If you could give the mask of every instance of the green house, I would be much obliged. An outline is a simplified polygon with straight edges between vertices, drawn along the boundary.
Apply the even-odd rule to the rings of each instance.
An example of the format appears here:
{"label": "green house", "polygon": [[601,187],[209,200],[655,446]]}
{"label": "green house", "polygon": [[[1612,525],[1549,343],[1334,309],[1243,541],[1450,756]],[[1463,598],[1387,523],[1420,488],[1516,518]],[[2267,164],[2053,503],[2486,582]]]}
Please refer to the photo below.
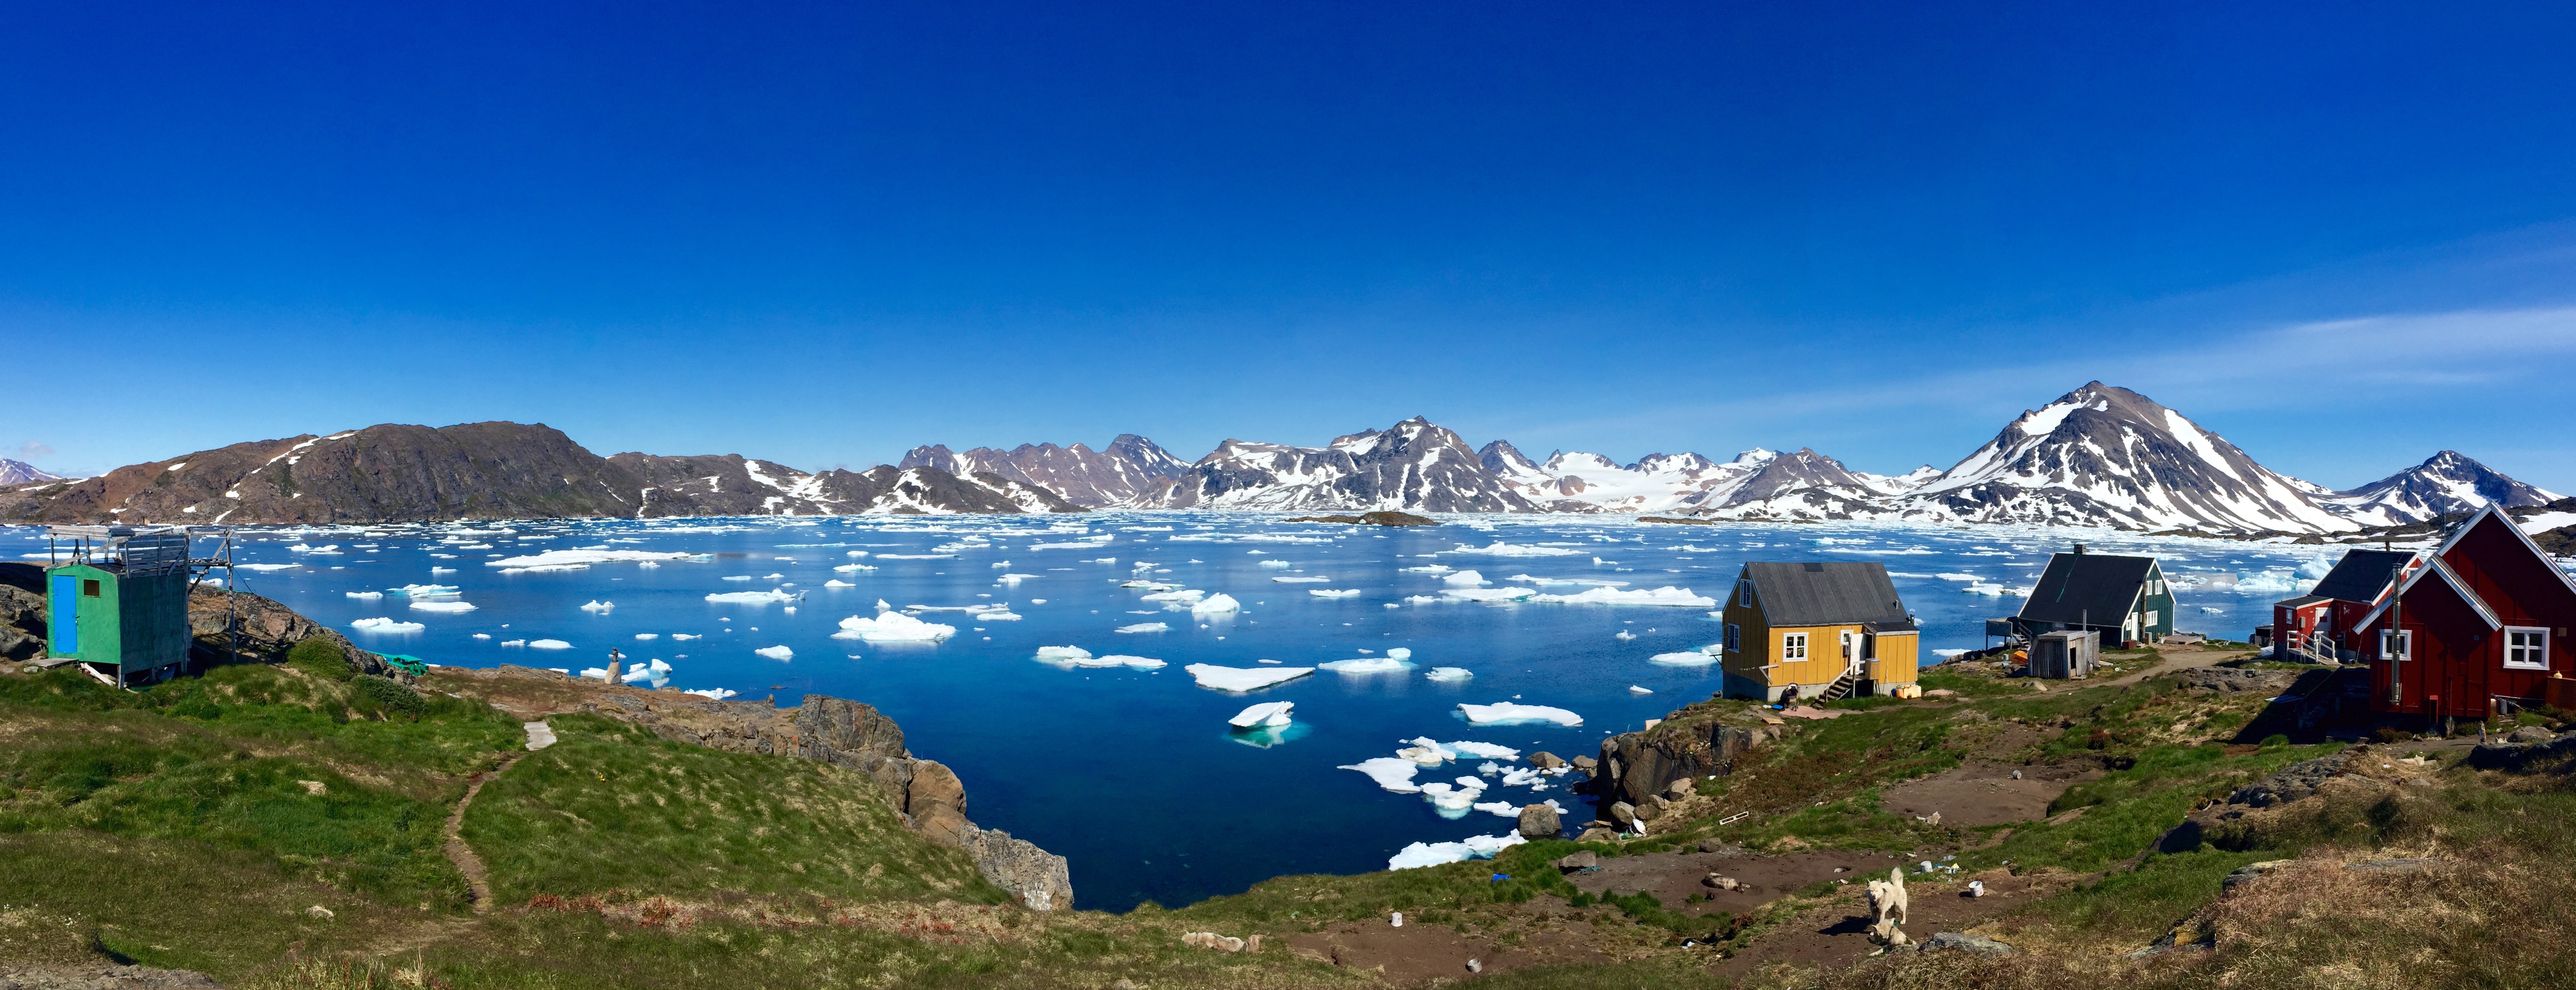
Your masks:
{"label": "green house", "polygon": [[[191,576],[187,533],[174,527],[54,526],[48,534],[72,561],[47,568],[50,654],[112,671],[119,685],[158,680],[184,669],[192,637],[188,613]],[[66,538],[74,544],[66,550],[59,543]]]}

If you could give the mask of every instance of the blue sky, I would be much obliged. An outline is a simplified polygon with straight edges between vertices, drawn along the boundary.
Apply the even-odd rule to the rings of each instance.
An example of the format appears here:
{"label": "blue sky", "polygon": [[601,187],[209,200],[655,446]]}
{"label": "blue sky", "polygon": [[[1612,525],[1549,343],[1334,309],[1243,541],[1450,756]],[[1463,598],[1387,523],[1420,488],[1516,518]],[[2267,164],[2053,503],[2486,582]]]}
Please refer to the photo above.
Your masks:
{"label": "blue sky", "polygon": [[2182,410],[2279,470],[2343,488],[2453,447],[2542,486],[2576,492],[2576,440],[2568,429],[2576,340],[2576,60],[2564,57],[2576,10],[2564,4],[2077,5],[1631,4],[1476,4],[684,5],[21,5],[0,42],[0,330],[16,387],[51,395],[0,411],[0,454],[79,473],[225,443],[390,422],[545,421],[599,452],[744,453],[809,468],[887,462],[915,443],[1092,442],[1135,431],[1193,458],[1227,436],[1309,444],[1420,413],[1483,441],[1611,454],[1811,446],[1869,471],[1955,462],[2011,418],[2093,378],[2129,386]]}

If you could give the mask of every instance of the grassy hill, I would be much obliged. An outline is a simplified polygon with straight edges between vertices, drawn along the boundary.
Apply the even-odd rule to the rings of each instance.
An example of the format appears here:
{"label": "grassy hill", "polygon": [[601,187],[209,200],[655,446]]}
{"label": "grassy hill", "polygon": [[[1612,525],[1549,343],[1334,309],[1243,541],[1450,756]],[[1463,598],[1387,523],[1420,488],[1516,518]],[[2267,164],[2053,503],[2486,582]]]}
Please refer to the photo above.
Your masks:
{"label": "grassy hill", "polygon": [[[472,678],[429,678],[427,691],[356,675],[322,649],[287,664],[226,667],[128,694],[64,671],[0,670],[0,966],[119,963],[203,971],[234,986],[289,987],[1338,986],[1466,980],[1485,987],[2066,987],[2115,979],[2148,987],[2574,986],[2576,798],[2563,767],[2544,760],[2508,772],[2463,766],[2464,743],[2386,741],[2360,751],[2284,729],[2265,693],[2211,691],[2174,676],[2046,690],[1972,671],[1927,676],[1951,698],[1843,703],[1839,718],[1769,727],[1750,705],[1712,700],[1678,711],[1673,724],[1764,728],[1767,742],[1656,817],[1646,838],[1517,846],[1493,860],[1356,876],[1286,876],[1192,906],[1125,913],[1028,911],[982,879],[964,853],[915,835],[869,776],[819,762],[686,746],[578,707],[579,684],[565,685],[552,747],[529,753],[519,721],[476,696]],[[1923,860],[1952,867],[1913,880],[1921,939],[1943,924],[2016,945],[2011,956],[1932,952],[1867,957],[1850,919],[1865,912],[1851,877]],[[2029,817],[1980,824],[1938,823],[1891,810],[1903,788],[1978,767],[2024,768],[2061,788]],[[1814,864],[1814,874],[1723,904],[1695,882],[1711,847],[1771,854],[1726,864]],[[2240,787],[2322,758],[2350,768],[2311,795],[2269,808],[2227,804]],[[1548,865],[1585,848],[1639,879],[1622,888]],[[491,894],[481,902],[448,846],[448,823],[480,774],[459,830]],[[1265,937],[1260,951],[1229,954],[1182,945],[1185,931]],[[1973,877],[2006,893],[1984,902],[1958,896]],[[2225,893],[2231,872],[2283,863]]]}

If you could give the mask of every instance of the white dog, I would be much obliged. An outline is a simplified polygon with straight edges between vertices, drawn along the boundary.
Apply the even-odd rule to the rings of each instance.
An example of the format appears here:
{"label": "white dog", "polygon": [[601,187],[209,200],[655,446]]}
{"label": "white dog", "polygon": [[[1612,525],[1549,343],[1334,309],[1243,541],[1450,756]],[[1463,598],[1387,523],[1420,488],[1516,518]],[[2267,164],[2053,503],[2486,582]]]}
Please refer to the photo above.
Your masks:
{"label": "white dog", "polygon": [[1870,880],[1867,885],[1870,905],[1879,922],[1885,923],[1892,914],[1903,918],[1903,923],[1910,923],[1907,892],[1902,868],[1892,868],[1888,880]]}

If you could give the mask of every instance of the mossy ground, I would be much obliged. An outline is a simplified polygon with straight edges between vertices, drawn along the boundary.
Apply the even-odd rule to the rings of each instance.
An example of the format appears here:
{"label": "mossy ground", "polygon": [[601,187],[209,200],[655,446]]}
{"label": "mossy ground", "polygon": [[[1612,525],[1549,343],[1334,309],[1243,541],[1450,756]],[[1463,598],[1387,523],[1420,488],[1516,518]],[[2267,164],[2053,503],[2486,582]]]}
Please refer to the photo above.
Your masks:
{"label": "mossy ground", "polygon": [[[305,662],[221,668],[137,693],[114,692],[65,672],[0,677],[0,962],[108,959],[201,970],[245,986],[654,987],[747,986],[1347,986],[1375,979],[1287,952],[1275,938],[1401,912],[1509,945],[1543,906],[1613,951],[1610,963],[1540,966],[1476,978],[1492,988],[1708,986],[1712,950],[1760,954],[1766,934],[1850,893],[1825,884],[1739,916],[1692,916],[1638,894],[1594,902],[1545,864],[1579,847],[1615,857],[1718,842],[1951,855],[1964,867],[2064,875],[2068,881],[1988,923],[2029,950],[2004,962],[1952,956],[1823,971],[1791,961],[1744,976],[1742,986],[2067,986],[2113,979],[2152,986],[2576,986],[2567,947],[2576,933],[2576,792],[2552,772],[2514,776],[2427,765],[2428,785],[2339,793],[2249,818],[2170,856],[2147,850],[2191,809],[2290,762],[2336,751],[2334,744],[2267,740],[2261,698],[2191,693],[2171,679],[2037,692],[2024,682],[1950,671],[1926,675],[1951,700],[1853,705],[1844,718],[1799,724],[1704,789],[1716,814],[1659,822],[1655,837],[1621,843],[1534,842],[1489,861],[1356,876],[1292,876],[1179,909],[1037,913],[1011,906],[963,857],[912,835],[865,777],[823,764],[679,745],[598,716],[555,715],[556,746],[526,754],[517,722],[474,698],[427,692],[416,707],[384,700],[340,667]],[[1881,811],[1882,788],[1974,760],[2099,770],[2058,797],[2048,820],[1961,830]],[[495,907],[473,913],[462,877],[440,852],[443,823],[472,775],[504,764],[465,816],[463,833],[490,868]],[[2319,865],[2312,885],[2346,901],[2327,903],[2282,884],[2221,900],[2221,879],[2247,862],[2294,857]],[[2340,871],[2343,858],[2431,851],[2455,866],[2404,876]],[[1196,929],[1275,936],[1259,956],[1181,948],[1176,935]],[[2132,963],[2121,955],[2173,930],[2217,947]],[[1745,705],[1693,705],[1691,718],[1749,719]]]}

